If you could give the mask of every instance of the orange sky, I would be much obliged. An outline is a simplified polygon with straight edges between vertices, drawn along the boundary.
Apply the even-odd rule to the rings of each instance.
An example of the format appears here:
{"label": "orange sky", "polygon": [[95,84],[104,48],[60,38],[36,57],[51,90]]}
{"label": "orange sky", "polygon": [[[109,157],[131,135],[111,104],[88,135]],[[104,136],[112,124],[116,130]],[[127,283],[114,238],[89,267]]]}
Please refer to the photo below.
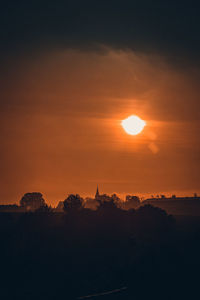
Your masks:
{"label": "orange sky", "polygon": [[[199,140],[199,110],[198,71],[190,68],[183,69],[170,65],[160,57],[144,55],[128,51],[118,51],[107,48],[100,52],[63,50],[22,58],[13,64],[3,79],[3,87],[0,93],[3,101],[1,116],[1,155],[2,159],[1,170],[0,193],[1,203],[17,203],[25,192],[39,191],[43,193],[48,203],[55,204],[69,193],[79,193],[84,196],[94,194],[98,182],[101,192],[110,193],[156,194],[164,191],[168,193],[191,193],[200,191],[199,180],[200,145]],[[132,136],[126,134],[120,124],[121,120],[133,114],[138,115],[148,123],[140,135]]]}

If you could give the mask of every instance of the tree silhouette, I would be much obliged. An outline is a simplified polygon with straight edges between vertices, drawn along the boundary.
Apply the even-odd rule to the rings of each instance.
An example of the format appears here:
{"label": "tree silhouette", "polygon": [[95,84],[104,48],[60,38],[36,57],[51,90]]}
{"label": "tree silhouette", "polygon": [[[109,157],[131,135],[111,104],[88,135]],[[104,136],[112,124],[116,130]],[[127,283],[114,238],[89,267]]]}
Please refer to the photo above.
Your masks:
{"label": "tree silhouette", "polygon": [[131,195],[127,195],[126,197],[126,201],[124,203],[125,208],[129,209],[131,208],[135,208],[139,206],[140,204],[140,200],[138,196]]}
{"label": "tree silhouette", "polygon": [[167,214],[163,209],[147,204],[143,206],[142,206],[136,210],[134,216],[134,220],[135,226],[140,234],[150,235],[156,237],[161,234],[166,233],[170,231],[174,228],[174,218],[170,215]]}
{"label": "tree silhouette", "polygon": [[115,199],[113,199],[109,197],[110,198],[105,199],[107,200],[102,201],[101,199],[97,200],[98,201],[98,205],[97,210],[100,211],[111,211],[116,209],[117,207],[117,205],[115,201],[113,200]]}
{"label": "tree silhouette", "polygon": [[64,200],[63,205],[64,205],[63,208],[65,212],[77,212],[83,209],[83,198],[80,197],[80,195],[76,194],[77,195],[71,194]]}
{"label": "tree silhouette", "polygon": [[20,205],[26,209],[26,210],[30,211],[34,211],[39,208],[46,205],[42,194],[38,192],[33,192],[31,193],[27,193],[22,197],[20,201]]}
{"label": "tree silhouette", "polygon": [[52,207],[47,205],[48,204],[43,204],[45,205],[41,206],[35,210],[35,213],[41,214],[39,213],[43,214],[43,213],[47,214],[51,214],[53,211]]}
{"label": "tree silhouette", "polygon": [[115,194],[115,193],[111,195],[111,198],[118,207],[120,206],[121,199],[119,198],[117,194]]}

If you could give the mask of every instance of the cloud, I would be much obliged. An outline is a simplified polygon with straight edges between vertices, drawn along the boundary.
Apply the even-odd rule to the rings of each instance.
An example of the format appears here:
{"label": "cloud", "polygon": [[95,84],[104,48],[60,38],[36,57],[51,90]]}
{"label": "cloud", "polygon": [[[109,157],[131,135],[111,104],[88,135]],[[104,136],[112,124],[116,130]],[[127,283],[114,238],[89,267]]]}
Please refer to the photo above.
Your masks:
{"label": "cloud", "polygon": [[96,50],[100,51],[103,49],[98,45],[106,45],[113,48],[125,50],[130,49],[136,52],[148,54],[152,53],[163,56],[171,62],[181,65],[193,63],[199,64],[200,52],[200,40],[198,39],[200,28],[199,13],[199,6],[198,2],[178,1],[151,1],[147,0],[133,1],[118,1],[114,0],[108,1],[52,1],[26,1],[14,1],[4,2],[1,8],[0,19],[1,55],[3,58],[21,54],[25,55],[36,52],[75,48],[83,50]]}

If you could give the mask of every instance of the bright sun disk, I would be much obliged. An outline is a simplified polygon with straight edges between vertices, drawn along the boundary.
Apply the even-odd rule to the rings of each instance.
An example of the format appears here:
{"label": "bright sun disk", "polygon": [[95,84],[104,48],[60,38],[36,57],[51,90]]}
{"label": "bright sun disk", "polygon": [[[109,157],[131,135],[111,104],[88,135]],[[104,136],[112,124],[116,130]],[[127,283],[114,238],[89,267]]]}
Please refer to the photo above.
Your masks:
{"label": "bright sun disk", "polygon": [[140,133],[144,128],[144,127],[146,124],[146,122],[138,117],[139,116],[133,115],[127,118],[123,120],[122,120],[121,124],[123,128],[126,132],[127,133],[131,135],[136,135]]}

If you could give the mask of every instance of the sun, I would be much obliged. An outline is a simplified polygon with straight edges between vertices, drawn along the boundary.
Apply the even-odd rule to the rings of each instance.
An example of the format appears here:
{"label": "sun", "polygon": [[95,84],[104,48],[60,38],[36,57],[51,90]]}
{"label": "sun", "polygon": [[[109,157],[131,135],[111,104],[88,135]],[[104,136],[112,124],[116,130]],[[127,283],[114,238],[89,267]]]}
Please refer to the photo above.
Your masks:
{"label": "sun", "polygon": [[123,128],[126,132],[127,133],[131,135],[136,135],[140,133],[141,133],[144,128],[146,124],[146,122],[135,115],[132,115],[127,118],[123,120],[122,120],[121,124]]}

